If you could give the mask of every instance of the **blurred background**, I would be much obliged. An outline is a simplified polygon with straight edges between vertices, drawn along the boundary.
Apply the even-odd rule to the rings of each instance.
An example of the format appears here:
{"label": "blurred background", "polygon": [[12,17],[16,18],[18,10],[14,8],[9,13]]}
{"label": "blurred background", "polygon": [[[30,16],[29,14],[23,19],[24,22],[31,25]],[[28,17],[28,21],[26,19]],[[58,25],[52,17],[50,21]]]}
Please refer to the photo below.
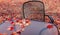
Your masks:
{"label": "blurred background", "polygon": [[[10,17],[22,17],[22,6],[24,2],[29,1],[33,1],[31,0],[0,0],[0,21],[1,23],[4,19],[3,18],[7,16]],[[60,0],[36,0],[38,1],[42,1],[44,3],[45,7],[45,13],[48,15],[52,16],[55,22],[54,22],[58,27],[59,29],[60,27]],[[48,20],[50,19],[48,18],[45,19]],[[49,21],[45,21],[47,22]]]}

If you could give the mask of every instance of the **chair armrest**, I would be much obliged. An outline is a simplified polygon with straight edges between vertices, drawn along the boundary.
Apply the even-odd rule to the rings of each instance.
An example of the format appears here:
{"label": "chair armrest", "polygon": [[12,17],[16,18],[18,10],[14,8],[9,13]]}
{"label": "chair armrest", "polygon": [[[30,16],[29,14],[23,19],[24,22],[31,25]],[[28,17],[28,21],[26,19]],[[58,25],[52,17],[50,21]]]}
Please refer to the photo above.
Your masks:
{"label": "chair armrest", "polygon": [[54,23],[54,19],[50,16],[48,15],[44,15],[46,16],[50,19],[50,23]]}

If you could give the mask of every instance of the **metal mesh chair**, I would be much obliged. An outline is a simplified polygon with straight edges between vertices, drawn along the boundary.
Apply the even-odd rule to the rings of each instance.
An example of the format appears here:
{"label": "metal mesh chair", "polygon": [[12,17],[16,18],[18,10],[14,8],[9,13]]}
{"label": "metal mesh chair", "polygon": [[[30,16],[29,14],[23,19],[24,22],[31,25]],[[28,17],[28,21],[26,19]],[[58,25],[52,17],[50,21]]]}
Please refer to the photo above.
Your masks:
{"label": "metal mesh chair", "polygon": [[[34,30],[37,30],[37,27],[39,23],[37,24],[37,21],[39,21],[39,22],[45,22],[45,16],[49,17],[50,20],[51,20],[51,23],[54,23],[54,21],[53,18],[50,16],[49,15],[45,15],[45,8],[44,8],[44,3],[40,1],[28,1],[28,2],[26,2],[23,4],[23,16],[24,18],[28,18],[28,19],[33,20],[33,21],[31,21],[32,24],[30,25],[28,28],[26,28],[27,30],[25,32],[22,33],[27,35],[27,33],[25,33],[25,32],[28,32],[29,29],[31,28],[32,29],[32,34],[31,34],[31,30],[29,35],[33,35],[33,32]],[[53,24],[53,26],[55,26],[56,31],[58,31],[57,26],[56,26]],[[41,25],[48,25],[43,23],[42,24],[40,23],[40,25],[39,26],[41,26]],[[39,30],[41,27],[39,27]],[[46,30],[43,28],[43,30]],[[37,34],[34,34],[34,35],[37,35]],[[35,23],[36,25],[33,24]],[[34,21],[36,21],[34,22]],[[31,25],[33,25],[31,26]],[[35,32],[36,33],[36,31]],[[33,23],[34,22],[34,23]],[[36,23],[35,22],[36,22]],[[35,27],[34,27],[35,26]],[[43,26],[42,26],[43,27]],[[34,27],[34,28],[33,27]],[[36,27],[36,28],[35,27]],[[56,35],[56,34],[55,34]]]}
{"label": "metal mesh chair", "polygon": [[39,21],[45,21],[45,16],[47,16],[51,21],[52,24],[54,21],[52,17],[48,15],[45,15],[45,10],[44,3],[40,1],[27,1],[29,2],[25,2],[23,5],[23,12],[24,18],[26,18]]}

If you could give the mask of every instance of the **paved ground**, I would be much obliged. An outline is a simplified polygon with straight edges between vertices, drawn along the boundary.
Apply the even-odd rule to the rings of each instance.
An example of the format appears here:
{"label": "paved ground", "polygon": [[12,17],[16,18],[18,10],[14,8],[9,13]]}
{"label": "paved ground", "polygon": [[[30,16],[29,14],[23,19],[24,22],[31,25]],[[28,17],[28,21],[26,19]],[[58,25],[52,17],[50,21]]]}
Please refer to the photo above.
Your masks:
{"label": "paved ground", "polygon": [[[47,29],[46,28],[48,24],[44,23],[44,22],[32,21],[31,20],[31,25],[25,28],[25,29],[24,33],[23,31],[21,35],[39,35],[39,34],[44,35],[57,35],[57,30],[55,26],[54,25],[52,29]],[[8,33],[8,35],[9,35],[13,32],[11,31],[9,31],[6,29],[10,26],[11,26],[10,22],[6,22],[0,25],[0,33]],[[16,27],[15,30],[12,31],[19,30],[20,29],[16,29],[19,27]],[[44,30],[41,32],[42,28],[43,29],[44,29],[46,30]]]}

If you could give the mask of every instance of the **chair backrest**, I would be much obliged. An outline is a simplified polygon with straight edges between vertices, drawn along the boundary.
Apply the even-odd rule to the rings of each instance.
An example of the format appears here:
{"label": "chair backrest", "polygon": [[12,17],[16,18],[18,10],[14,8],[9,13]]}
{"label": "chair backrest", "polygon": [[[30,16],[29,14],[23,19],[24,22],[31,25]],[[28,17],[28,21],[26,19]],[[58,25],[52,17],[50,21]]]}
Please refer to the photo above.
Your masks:
{"label": "chair backrest", "polygon": [[45,13],[44,6],[43,2],[39,1],[27,1],[29,2],[25,2],[23,5],[23,12],[24,18],[26,18],[39,21],[44,21],[45,19],[45,15],[44,17]]}

